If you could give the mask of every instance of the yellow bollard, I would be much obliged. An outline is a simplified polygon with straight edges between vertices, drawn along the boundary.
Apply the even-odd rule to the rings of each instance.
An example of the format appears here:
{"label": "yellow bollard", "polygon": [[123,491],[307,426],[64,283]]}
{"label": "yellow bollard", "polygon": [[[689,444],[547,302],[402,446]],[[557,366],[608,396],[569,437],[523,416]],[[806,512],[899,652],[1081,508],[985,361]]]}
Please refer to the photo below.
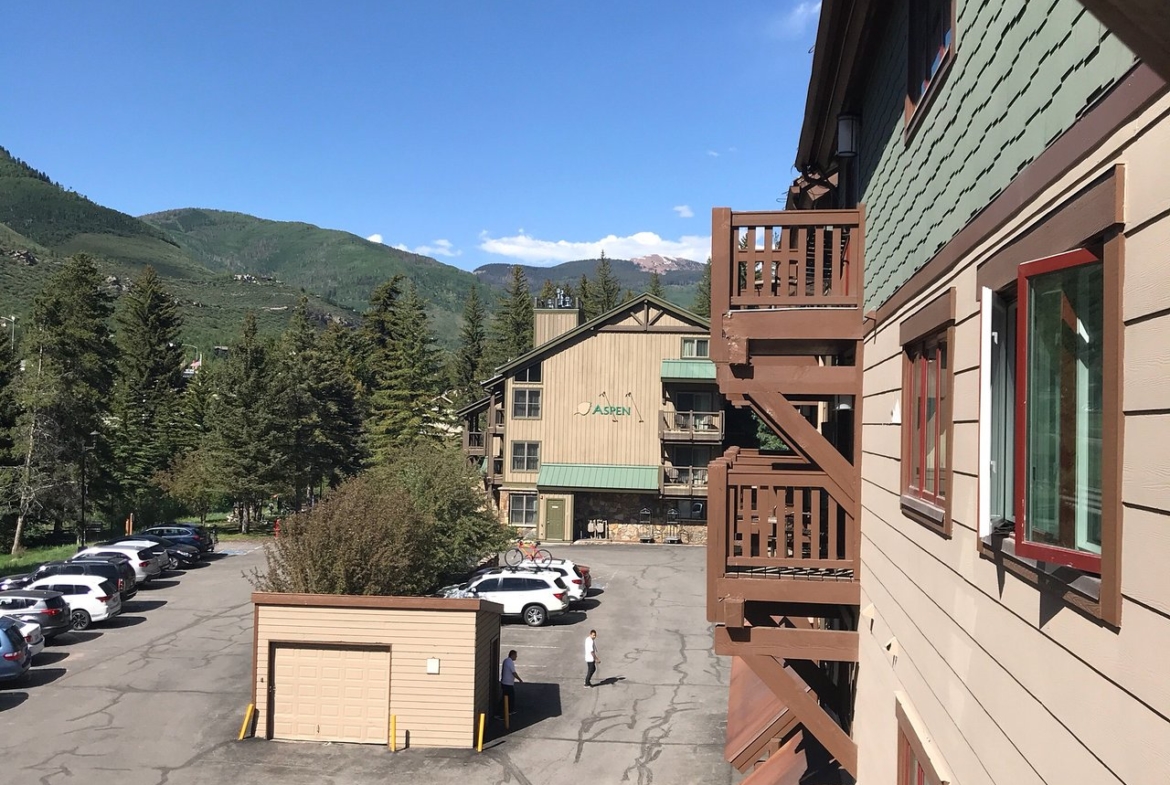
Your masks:
{"label": "yellow bollard", "polygon": [[254,704],[249,703],[247,707],[244,720],[242,724],[238,738],[241,742],[244,739],[249,726],[255,709]]}
{"label": "yellow bollard", "polygon": [[396,744],[397,740],[396,727],[396,715],[391,715],[390,722],[390,747],[392,752],[396,752]]}
{"label": "yellow bollard", "polygon": [[485,726],[486,714],[481,713],[479,717],[478,734],[477,752],[482,752]]}
{"label": "yellow bollard", "polygon": [[510,701],[508,696],[504,696],[504,718],[505,728],[510,731]]}

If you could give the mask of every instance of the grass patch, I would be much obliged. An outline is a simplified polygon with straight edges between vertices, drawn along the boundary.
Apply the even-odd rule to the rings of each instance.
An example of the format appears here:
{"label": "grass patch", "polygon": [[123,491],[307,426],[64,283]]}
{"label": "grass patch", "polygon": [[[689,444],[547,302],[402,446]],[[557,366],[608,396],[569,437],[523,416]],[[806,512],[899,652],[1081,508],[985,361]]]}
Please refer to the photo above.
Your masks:
{"label": "grass patch", "polygon": [[77,545],[65,545],[26,549],[17,556],[5,555],[0,557],[0,576],[24,573],[45,562],[68,559],[77,553]]}

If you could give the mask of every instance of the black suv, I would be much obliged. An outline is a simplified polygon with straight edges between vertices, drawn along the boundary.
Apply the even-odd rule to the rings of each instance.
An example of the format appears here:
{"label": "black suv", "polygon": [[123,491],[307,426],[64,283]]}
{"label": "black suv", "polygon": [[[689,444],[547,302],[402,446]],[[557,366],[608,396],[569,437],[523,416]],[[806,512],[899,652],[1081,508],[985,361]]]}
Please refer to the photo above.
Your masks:
{"label": "black suv", "polygon": [[0,615],[33,622],[41,626],[43,636],[47,639],[71,630],[71,617],[69,607],[61,592],[44,590],[17,589],[0,592]]}
{"label": "black suv", "polygon": [[35,579],[57,575],[97,575],[108,581],[117,588],[123,602],[135,596],[138,592],[134,571],[127,560],[86,558],[72,560],[48,562],[40,566],[35,573]]}

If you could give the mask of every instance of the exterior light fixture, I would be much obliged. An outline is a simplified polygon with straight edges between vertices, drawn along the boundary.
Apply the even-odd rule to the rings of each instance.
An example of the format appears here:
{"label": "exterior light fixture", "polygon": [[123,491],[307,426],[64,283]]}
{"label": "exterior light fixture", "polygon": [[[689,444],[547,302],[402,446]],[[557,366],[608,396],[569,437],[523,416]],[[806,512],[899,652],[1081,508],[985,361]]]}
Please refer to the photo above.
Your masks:
{"label": "exterior light fixture", "polygon": [[860,132],[860,116],[853,114],[843,114],[838,116],[837,125],[837,157],[842,158],[848,158],[857,157]]}

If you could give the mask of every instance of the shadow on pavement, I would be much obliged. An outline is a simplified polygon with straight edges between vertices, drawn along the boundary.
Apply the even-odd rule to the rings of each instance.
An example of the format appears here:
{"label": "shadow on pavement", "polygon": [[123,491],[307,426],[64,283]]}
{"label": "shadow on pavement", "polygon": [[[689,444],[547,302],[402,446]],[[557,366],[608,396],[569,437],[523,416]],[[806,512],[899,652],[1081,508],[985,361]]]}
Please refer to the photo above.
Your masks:
{"label": "shadow on pavement", "polygon": [[98,631],[88,630],[83,632],[73,631],[67,632],[55,637],[47,642],[48,645],[57,646],[70,646],[100,637],[104,634]]}
{"label": "shadow on pavement", "polygon": [[149,583],[139,585],[140,590],[149,590],[169,588],[179,585],[179,582],[174,580],[156,580],[158,579],[150,581]]}
{"label": "shadow on pavement", "polygon": [[600,681],[595,683],[594,687],[610,686],[616,684],[617,682],[626,680],[624,676],[611,676],[605,678]]}
{"label": "shadow on pavement", "polygon": [[123,603],[123,613],[139,613],[147,611],[155,610],[167,604],[167,600],[130,600]]}
{"label": "shadow on pavement", "polygon": [[146,621],[145,617],[129,615],[119,615],[113,619],[105,622],[101,622],[103,628],[110,629],[118,629],[136,626]]}
{"label": "shadow on pavement", "polygon": [[592,610],[600,606],[601,603],[595,599],[590,598],[578,601],[573,605],[573,610],[586,611]]}
{"label": "shadow on pavement", "polygon": [[552,683],[524,682],[516,686],[517,705],[510,717],[510,729],[505,729],[503,720],[492,720],[493,726],[490,733],[486,734],[487,738],[496,739],[517,731],[533,726],[545,720],[561,716],[562,712],[560,690],[560,684]]}
{"label": "shadow on pavement", "polygon": [[37,655],[34,659],[33,666],[41,666],[55,664],[69,657],[69,652],[53,651],[46,650]]}
{"label": "shadow on pavement", "polygon": [[48,684],[64,676],[68,672],[63,668],[42,668],[34,667],[28,673],[24,680],[20,681],[15,685],[24,688],[34,688]]}
{"label": "shadow on pavement", "polygon": [[9,693],[0,693],[0,712],[14,708],[25,702],[30,695],[26,692],[11,692]]}

